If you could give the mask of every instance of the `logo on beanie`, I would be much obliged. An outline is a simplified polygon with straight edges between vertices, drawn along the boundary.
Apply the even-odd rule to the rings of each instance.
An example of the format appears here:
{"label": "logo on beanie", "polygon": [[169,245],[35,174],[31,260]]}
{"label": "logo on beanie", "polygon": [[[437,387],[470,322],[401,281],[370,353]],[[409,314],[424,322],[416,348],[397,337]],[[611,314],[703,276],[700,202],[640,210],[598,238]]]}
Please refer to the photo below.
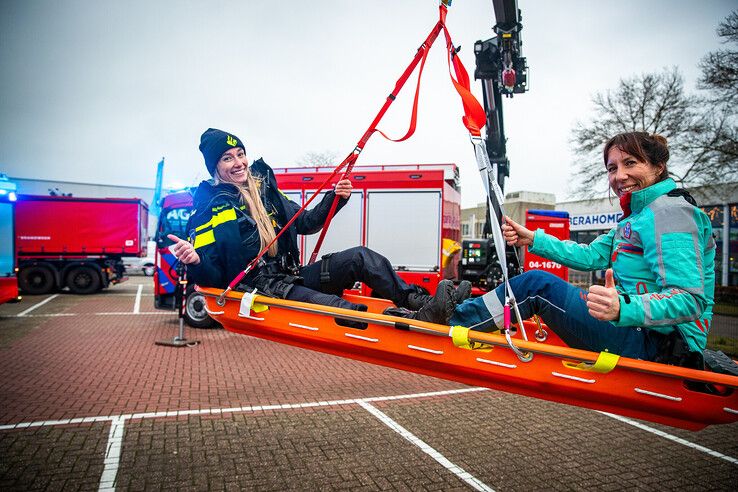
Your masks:
{"label": "logo on beanie", "polygon": [[226,141],[228,145],[233,146],[237,146],[238,144],[238,143],[237,139],[236,139],[230,135],[228,135]]}

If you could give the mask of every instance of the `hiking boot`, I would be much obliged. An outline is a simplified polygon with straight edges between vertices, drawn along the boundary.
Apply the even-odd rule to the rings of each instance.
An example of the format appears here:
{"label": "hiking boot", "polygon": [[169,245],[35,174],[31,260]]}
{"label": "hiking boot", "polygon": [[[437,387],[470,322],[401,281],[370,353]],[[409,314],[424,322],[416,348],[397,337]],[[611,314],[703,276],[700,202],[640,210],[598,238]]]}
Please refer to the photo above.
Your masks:
{"label": "hiking boot", "polygon": [[434,297],[426,293],[418,293],[415,292],[408,294],[405,307],[412,311],[417,311],[421,309],[424,305],[432,301],[433,298]]}
{"label": "hiking boot", "polygon": [[449,320],[453,314],[455,307],[454,292],[455,292],[453,284],[450,280],[443,280],[438,285],[436,294],[417,311],[410,310],[402,307],[386,308],[383,314],[401,317],[438,324],[447,325]]}
{"label": "hiking boot", "polygon": [[462,280],[454,292],[454,300],[456,304],[460,304],[471,296],[472,284],[466,280]]}

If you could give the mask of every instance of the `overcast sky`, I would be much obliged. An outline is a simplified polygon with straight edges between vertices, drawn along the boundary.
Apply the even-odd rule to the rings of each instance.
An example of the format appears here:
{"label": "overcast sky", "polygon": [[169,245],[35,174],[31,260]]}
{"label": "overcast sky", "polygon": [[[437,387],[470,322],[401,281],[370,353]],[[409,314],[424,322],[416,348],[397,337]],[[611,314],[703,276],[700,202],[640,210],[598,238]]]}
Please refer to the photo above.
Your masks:
{"label": "overcast sky", "polygon": [[[2,0],[0,12],[0,171],[16,177],[141,186],[154,186],[156,163],[166,157],[164,183],[194,184],[207,176],[198,147],[200,133],[209,126],[231,131],[245,141],[249,158],[263,157],[273,166],[291,166],[308,152],[332,151],[342,157],[351,151],[438,17],[436,0],[211,1]],[[689,90],[695,89],[700,57],[720,46],[714,29],[736,6],[735,0],[518,0],[523,16],[523,51],[530,67],[530,92],[505,100],[505,126],[512,170],[505,192],[525,190],[555,193],[559,201],[567,197],[572,159],[569,140],[573,124],[590,116],[592,94],[616,87],[617,79],[677,65],[682,70]],[[472,206],[484,199],[466,129],[461,125],[461,105],[448,77],[442,39],[432,49],[424,73],[417,134],[408,142],[397,144],[372,136],[358,164],[456,162],[462,170],[462,206]],[[474,72],[473,41],[492,37],[494,18],[491,0],[455,0],[446,22],[468,70]],[[412,79],[379,127],[396,137],[405,134],[414,83]],[[473,90],[481,97],[478,81]]]}

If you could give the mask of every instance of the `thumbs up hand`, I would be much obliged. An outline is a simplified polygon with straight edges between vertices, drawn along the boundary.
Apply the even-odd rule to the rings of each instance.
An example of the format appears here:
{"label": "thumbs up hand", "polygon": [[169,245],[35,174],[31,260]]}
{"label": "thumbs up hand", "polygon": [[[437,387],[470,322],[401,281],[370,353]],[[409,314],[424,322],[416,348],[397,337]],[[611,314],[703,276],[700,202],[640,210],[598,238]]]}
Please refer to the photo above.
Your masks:
{"label": "thumbs up hand", "polygon": [[604,321],[610,321],[619,319],[620,311],[620,305],[618,293],[615,287],[614,275],[612,269],[607,269],[605,276],[605,286],[593,285],[590,288],[587,297],[587,305],[590,315],[597,319]]}

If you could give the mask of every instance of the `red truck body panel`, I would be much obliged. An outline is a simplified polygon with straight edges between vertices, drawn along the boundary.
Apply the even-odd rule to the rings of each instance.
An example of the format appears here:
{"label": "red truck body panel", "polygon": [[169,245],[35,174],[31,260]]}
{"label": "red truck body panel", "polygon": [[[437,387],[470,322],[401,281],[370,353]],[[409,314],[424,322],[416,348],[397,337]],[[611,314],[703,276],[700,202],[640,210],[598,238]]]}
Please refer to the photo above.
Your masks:
{"label": "red truck body panel", "polygon": [[0,277],[0,304],[2,304],[9,301],[18,299],[19,294],[17,278],[14,276],[10,277]]}
{"label": "red truck body panel", "polygon": [[15,205],[16,239],[18,256],[98,255],[113,254],[124,256],[140,256],[145,255],[148,207],[141,199],[102,199],[67,197],[21,195]]}
{"label": "red truck body panel", "polygon": [[[568,213],[560,211],[536,210],[526,210],[526,227],[531,230],[542,229],[547,233],[563,241],[570,239],[570,226]],[[543,270],[553,274],[566,281],[568,281],[569,268],[558,263],[532,253],[526,249],[524,259],[524,270]]]}

